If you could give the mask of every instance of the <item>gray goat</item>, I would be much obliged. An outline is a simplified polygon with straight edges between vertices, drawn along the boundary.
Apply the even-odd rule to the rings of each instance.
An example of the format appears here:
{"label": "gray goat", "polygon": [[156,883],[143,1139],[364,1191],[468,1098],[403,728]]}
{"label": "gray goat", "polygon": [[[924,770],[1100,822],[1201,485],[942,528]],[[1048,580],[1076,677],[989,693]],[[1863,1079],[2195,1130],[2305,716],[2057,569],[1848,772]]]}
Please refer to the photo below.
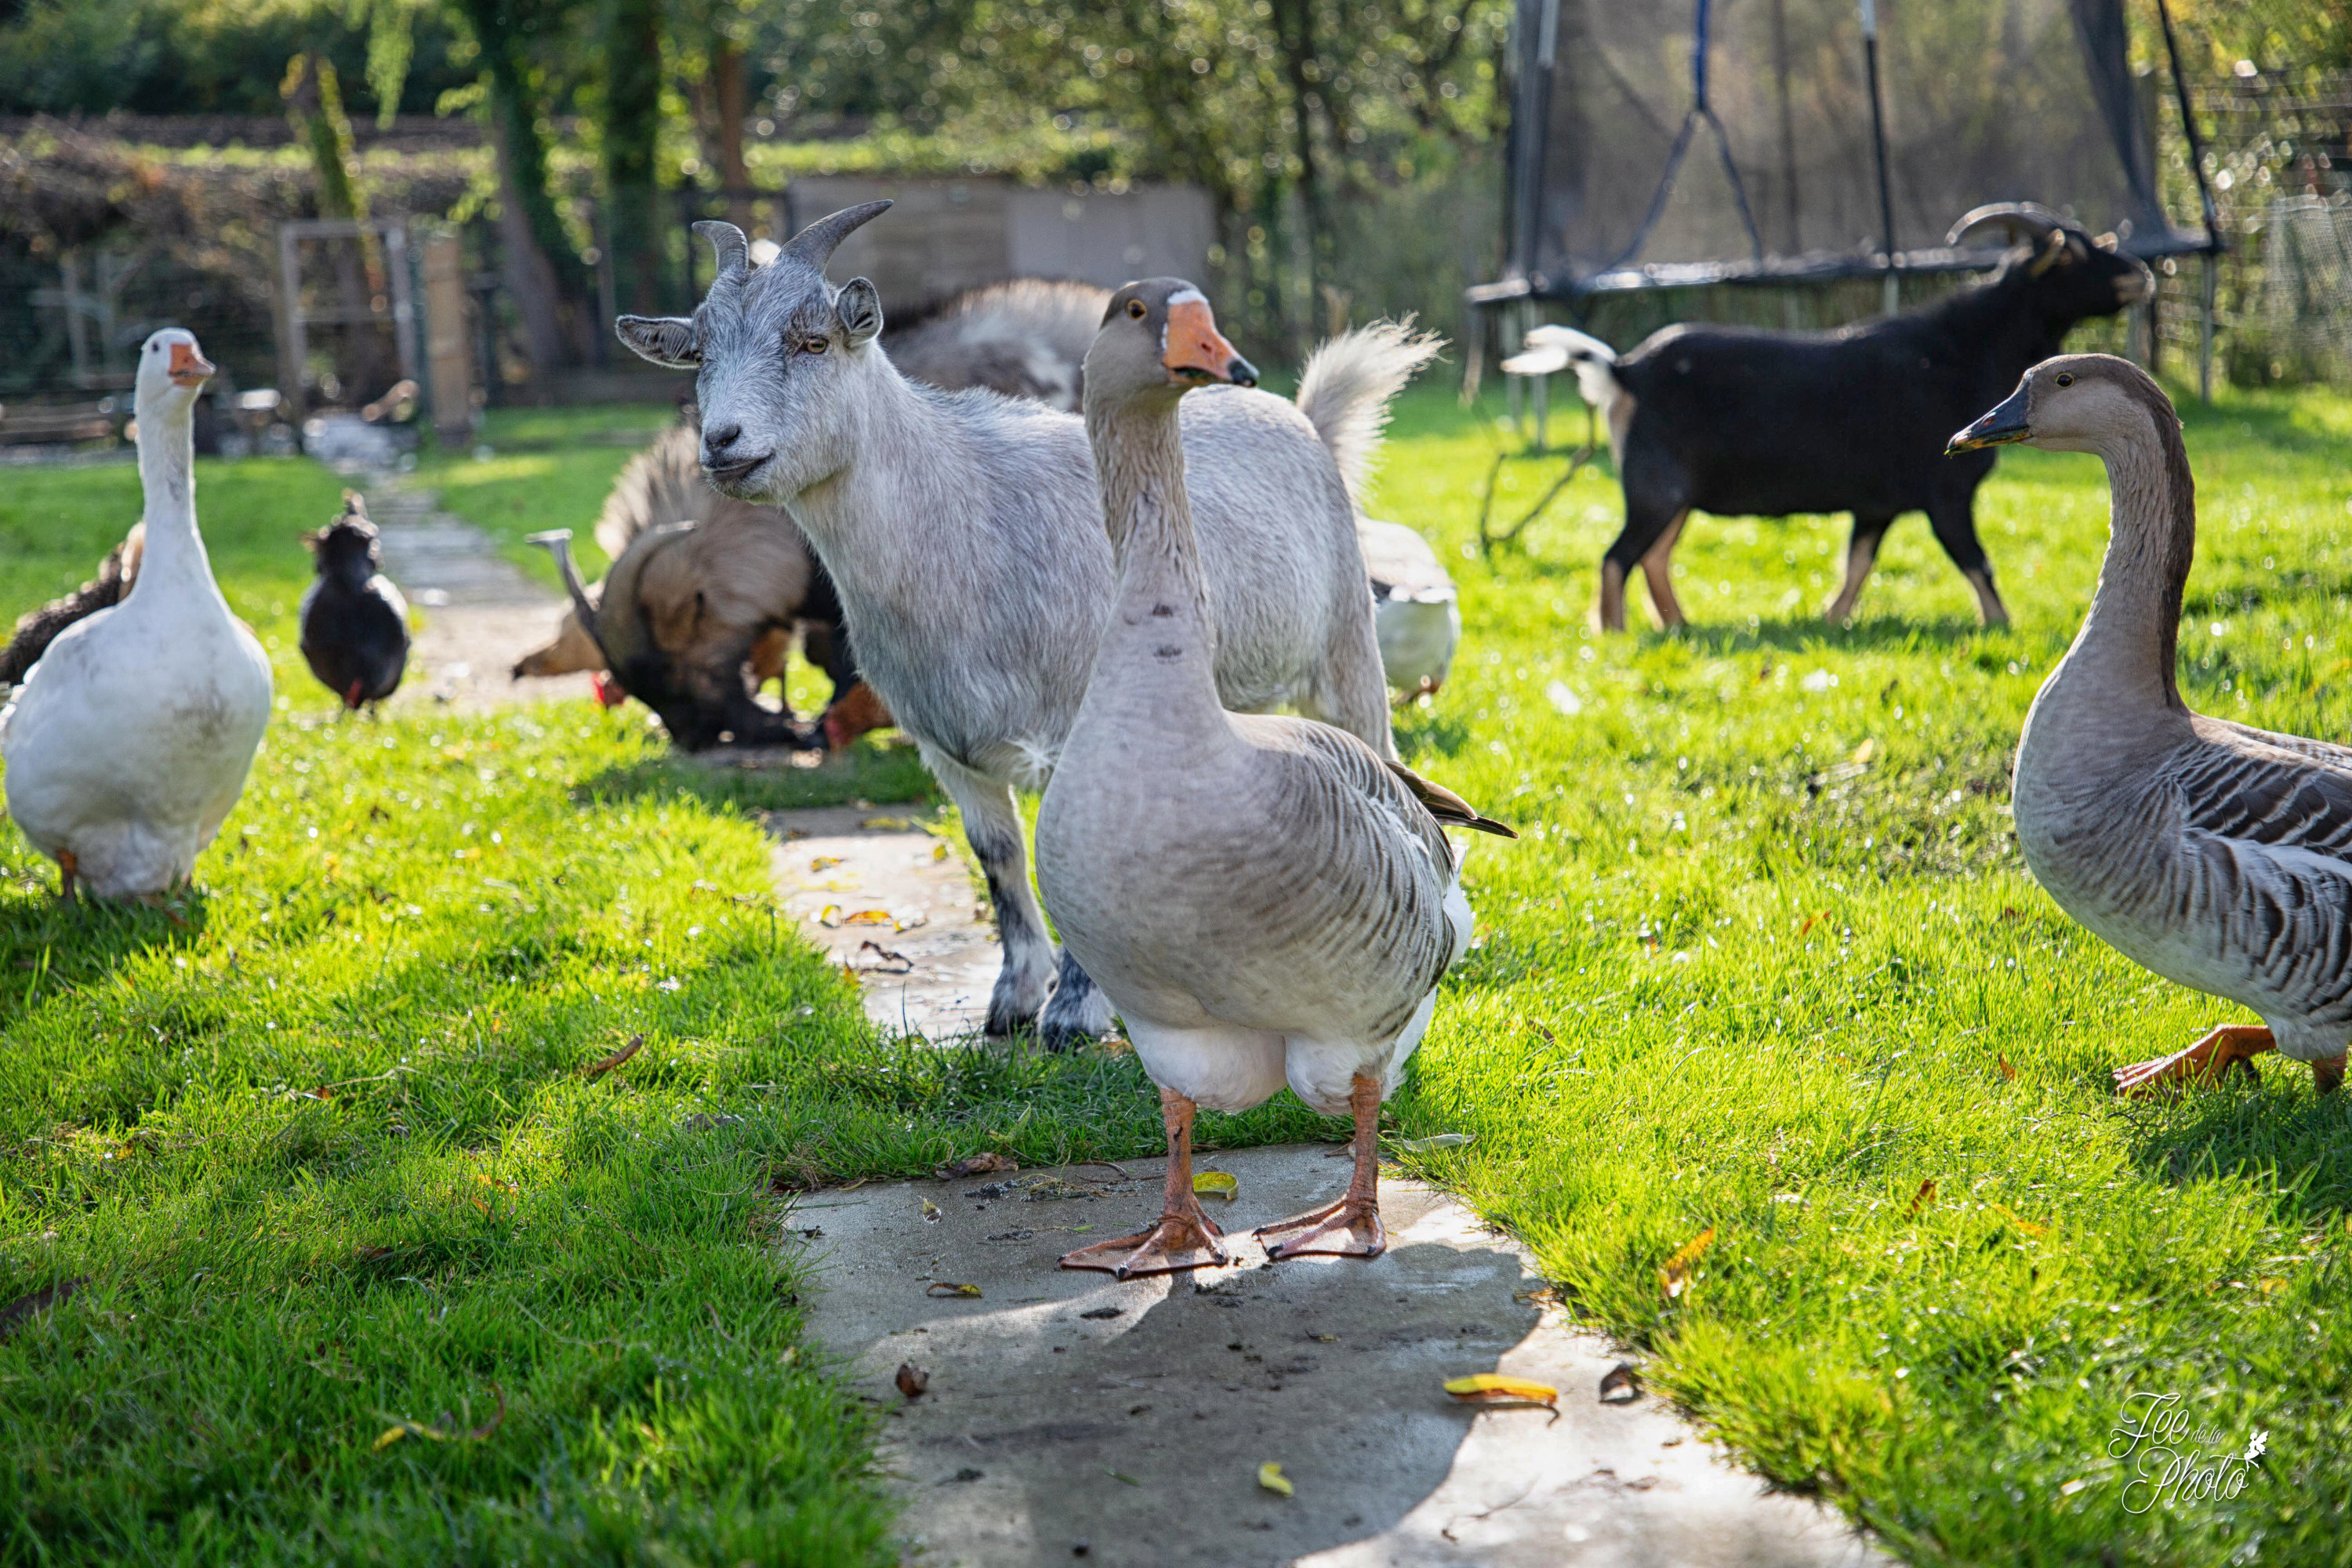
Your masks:
{"label": "gray goat", "polygon": [[[1081,418],[979,390],[946,395],[908,382],[878,346],[883,306],[870,280],[830,285],[823,268],[841,238],[889,206],[877,201],[812,223],[765,266],[752,267],[743,234],[724,222],[697,225],[718,254],[716,280],[692,318],[619,318],[620,339],[653,363],[698,369],[705,470],[717,489],[787,508],[835,581],[863,671],[957,805],[989,886],[1004,953],[986,1020],[990,1033],[1010,1033],[1035,1018],[1050,1047],[1108,1027],[1109,1006],[1072,959],[1055,960],[1030,886],[1014,788],[1042,789],[1074,721],[1113,595],[1114,566]],[[1218,633],[1217,679],[1226,706],[1248,712],[1289,704],[1393,754],[1388,705],[1350,498],[1379,443],[1390,398],[1439,348],[1435,340],[1385,323],[1342,335],[1310,359],[1295,405],[1251,389],[1215,387],[1187,397],[1183,414],[1190,492]]]}

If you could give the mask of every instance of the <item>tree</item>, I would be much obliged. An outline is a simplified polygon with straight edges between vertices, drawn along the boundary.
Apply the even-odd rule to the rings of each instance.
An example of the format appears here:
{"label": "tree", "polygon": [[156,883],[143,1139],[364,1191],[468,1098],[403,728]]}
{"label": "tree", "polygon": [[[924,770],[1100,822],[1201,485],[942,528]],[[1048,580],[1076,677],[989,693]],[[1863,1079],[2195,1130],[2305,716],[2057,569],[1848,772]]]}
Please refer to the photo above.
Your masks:
{"label": "tree", "polygon": [[550,110],[534,50],[542,39],[560,39],[567,15],[566,0],[451,0],[478,43],[487,96],[487,116],[498,166],[499,203],[499,231],[509,298],[521,321],[527,353],[539,377],[588,362],[598,337],[592,278],[564,233],[550,188],[547,139],[542,128]]}
{"label": "tree", "polygon": [[605,0],[601,133],[605,237],[621,308],[635,313],[655,314],[662,309],[659,199],[656,162],[661,121],[662,58],[659,0]]}

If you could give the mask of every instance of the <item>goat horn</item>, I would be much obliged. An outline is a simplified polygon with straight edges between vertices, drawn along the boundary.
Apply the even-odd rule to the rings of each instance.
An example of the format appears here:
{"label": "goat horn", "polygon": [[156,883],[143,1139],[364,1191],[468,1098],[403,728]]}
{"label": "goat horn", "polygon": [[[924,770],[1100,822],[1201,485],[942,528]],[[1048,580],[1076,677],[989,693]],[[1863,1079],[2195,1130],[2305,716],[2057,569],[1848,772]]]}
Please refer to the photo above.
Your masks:
{"label": "goat horn", "polygon": [[611,656],[599,631],[596,607],[588,598],[585,587],[571,551],[572,530],[559,529],[528,535],[525,542],[547,548],[554,558],[573,607],[574,614],[583,629],[605,658],[608,670],[612,668]]}
{"label": "goat horn", "polygon": [[816,220],[801,230],[780,252],[779,262],[788,258],[806,264],[821,273],[836,247],[846,236],[895,205],[890,200],[878,200],[845,208]]}
{"label": "goat horn", "polygon": [[700,220],[691,225],[692,231],[710,244],[713,249],[719,280],[740,276],[748,269],[748,241],[742,230],[731,223],[721,220]]}
{"label": "goat horn", "polygon": [[2053,232],[2074,229],[2076,226],[2040,204],[2026,202],[1988,204],[1969,211],[1949,232],[1946,240],[1947,247],[1957,247],[1980,228],[1999,226],[2013,233],[2021,229],[2031,234],[2036,242],[2044,241]]}

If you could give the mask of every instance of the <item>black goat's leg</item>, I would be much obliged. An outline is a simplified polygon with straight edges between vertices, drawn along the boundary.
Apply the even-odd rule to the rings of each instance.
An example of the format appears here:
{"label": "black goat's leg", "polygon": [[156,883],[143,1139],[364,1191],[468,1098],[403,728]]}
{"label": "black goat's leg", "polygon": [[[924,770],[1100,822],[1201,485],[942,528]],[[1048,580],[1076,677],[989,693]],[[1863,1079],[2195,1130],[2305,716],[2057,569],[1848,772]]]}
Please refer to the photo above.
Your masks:
{"label": "black goat's leg", "polygon": [[1636,499],[1630,488],[1626,493],[1626,523],[1618,537],[1609,547],[1602,558],[1597,618],[1599,628],[1605,632],[1625,630],[1624,586],[1630,574],[1687,511],[1687,507]]}
{"label": "black goat's leg", "polygon": [[1981,623],[1989,626],[2006,626],[2011,618],[1995,587],[1992,570],[1979,542],[1973,519],[1972,492],[1932,500],[1928,510],[1931,526],[1938,542],[1976,593]]}
{"label": "black goat's leg", "polygon": [[1686,620],[1671,584],[1671,556],[1689,515],[1687,507],[1676,513],[1658,539],[1643,554],[1640,563],[1661,626],[1670,630],[1683,626]]}
{"label": "black goat's leg", "polygon": [[1005,1037],[1030,1026],[1045,1001],[1057,960],[1030,883],[1020,818],[1012,788],[923,747],[922,757],[961,812],[966,837],[983,871],[1003,954],[986,1016],[986,1033]]}
{"label": "black goat's leg", "polygon": [[1874,568],[1883,537],[1895,520],[1895,513],[1876,514],[1856,511],[1853,517],[1853,526],[1845,563],[1845,578],[1843,586],[1823,613],[1824,619],[1836,626],[1852,617],[1860,595]]}
{"label": "black goat's leg", "polygon": [[1064,1052],[1087,1039],[1100,1037],[1111,1032],[1112,1011],[1108,997],[1093,982],[1072,953],[1063,950],[1057,984],[1038,1021],[1039,1042],[1048,1051]]}

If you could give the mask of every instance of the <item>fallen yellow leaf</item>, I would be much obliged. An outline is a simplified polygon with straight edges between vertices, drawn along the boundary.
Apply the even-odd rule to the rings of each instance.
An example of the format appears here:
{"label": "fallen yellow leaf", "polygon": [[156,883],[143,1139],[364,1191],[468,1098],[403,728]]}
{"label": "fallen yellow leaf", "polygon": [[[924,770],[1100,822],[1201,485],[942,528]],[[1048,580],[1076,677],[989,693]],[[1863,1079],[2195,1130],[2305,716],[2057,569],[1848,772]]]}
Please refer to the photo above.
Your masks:
{"label": "fallen yellow leaf", "polygon": [[940,1297],[979,1298],[982,1296],[982,1289],[978,1284],[955,1282],[937,1281],[927,1287],[926,1296]]}
{"label": "fallen yellow leaf", "polygon": [[1669,1258],[1660,1274],[1662,1289],[1668,1299],[1679,1298],[1686,1287],[1690,1269],[1716,1239],[1716,1229],[1710,1226]]}
{"label": "fallen yellow leaf", "polygon": [[1997,1203],[1988,1203],[1987,1207],[2008,1220],[2031,1237],[2047,1234],[2048,1226],[2028,1220],[2004,1205]]}
{"label": "fallen yellow leaf", "polygon": [[1192,1177],[1192,1189],[1197,1194],[1213,1194],[1222,1197],[1229,1203],[1236,1200],[1238,1189],[1238,1178],[1231,1173],[1220,1171],[1197,1172]]}
{"label": "fallen yellow leaf", "polygon": [[1263,1489],[1287,1498],[1295,1495],[1295,1485],[1283,1475],[1281,1464],[1269,1462],[1261,1465],[1257,1471],[1257,1484]]}
{"label": "fallen yellow leaf", "polygon": [[373,1444],[372,1451],[380,1452],[407,1435],[407,1427],[395,1426],[385,1430]]}
{"label": "fallen yellow leaf", "polygon": [[1535,1404],[1555,1408],[1559,1392],[1555,1386],[1537,1381],[1491,1373],[1478,1373],[1450,1380],[1444,1384],[1445,1393],[1461,1402],[1481,1404]]}

